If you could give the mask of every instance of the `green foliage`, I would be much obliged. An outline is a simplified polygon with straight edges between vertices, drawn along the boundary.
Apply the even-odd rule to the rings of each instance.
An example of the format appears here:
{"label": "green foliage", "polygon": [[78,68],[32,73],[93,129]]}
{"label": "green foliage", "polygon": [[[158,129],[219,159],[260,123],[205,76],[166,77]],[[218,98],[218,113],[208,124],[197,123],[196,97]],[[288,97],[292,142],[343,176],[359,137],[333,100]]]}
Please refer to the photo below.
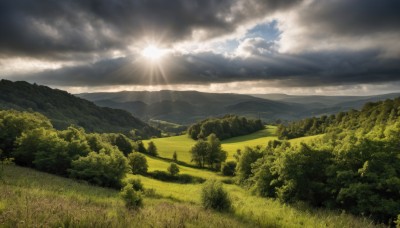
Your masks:
{"label": "green foliage", "polygon": [[178,156],[176,152],[177,151],[174,151],[172,159],[176,162],[178,161]]}
{"label": "green foliage", "polygon": [[221,118],[215,118],[207,119],[193,125],[188,128],[188,135],[193,139],[203,139],[207,138],[211,134],[215,134],[218,138],[222,140],[233,137],[238,136],[249,134],[264,128],[264,126],[260,120],[251,120],[244,117],[240,117],[233,115],[227,115]]}
{"label": "green foliage", "polygon": [[142,141],[140,140],[136,141],[136,143],[138,148],[137,151],[141,153],[147,153],[147,151]]}
{"label": "green foliage", "polygon": [[199,139],[196,143],[191,149],[191,151],[192,161],[196,163],[199,167],[204,167],[204,166],[206,162],[207,154],[209,150],[209,144],[205,141],[201,139]]}
{"label": "green foliage", "polygon": [[178,174],[180,171],[180,170],[177,164],[175,163],[170,163],[170,165],[167,170],[170,174],[170,175],[174,176]]}
{"label": "green foliage", "polygon": [[173,182],[182,184],[197,183],[202,183],[206,180],[204,178],[195,176],[188,174],[181,174],[171,175],[171,173],[169,172],[157,170],[147,173],[147,176],[151,177],[151,178],[166,182]]}
{"label": "green foliage", "polygon": [[125,203],[125,206],[129,209],[135,210],[140,208],[143,207],[143,201],[142,192],[140,191],[135,190],[133,186],[131,184],[127,184],[121,191],[120,194]]}
{"label": "green foliage", "polygon": [[150,141],[148,144],[147,153],[152,156],[158,156],[158,153],[156,145],[155,146],[154,142]]}
{"label": "green foliage", "polygon": [[235,161],[228,161],[230,162],[222,163],[221,169],[221,173],[225,176],[234,176],[235,174],[235,172],[237,164]]}
{"label": "green foliage", "polygon": [[120,188],[122,184],[121,181],[129,170],[128,162],[124,155],[119,151],[117,150],[106,152],[103,148],[99,153],[91,152],[85,157],[80,157],[72,162],[72,166],[69,171],[72,178],[82,179],[94,184],[106,187]]}
{"label": "green foliage", "polygon": [[209,180],[204,183],[201,194],[201,201],[204,208],[209,209],[213,209],[219,211],[228,211],[232,210],[231,201],[228,194],[223,188],[221,182],[219,182],[215,180]]}
{"label": "green foliage", "polygon": [[363,129],[364,134],[370,131],[375,127],[379,125],[390,125],[397,121],[397,120],[400,115],[400,98],[392,100],[389,99],[384,101],[373,103],[372,102],[366,103],[360,111],[354,110],[346,112],[341,112],[335,115],[308,118],[300,121],[293,122],[285,126],[284,125],[280,125],[277,130],[277,134],[280,139],[288,139],[325,133],[339,131],[348,130]]}
{"label": "green foliage", "polygon": [[145,137],[160,136],[160,131],[148,125],[136,118],[126,111],[117,109],[106,108],[97,106],[93,103],[75,96],[63,91],[47,87],[20,81],[18,82],[12,82],[4,79],[0,81],[0,105],[4,108],[10,108],[20,110],[32,110],[40,113],[48,117],[56,129],[64,129],[71,125],[78,125],[84,128],[89,132],[121,132],[126,134],[133,129],[137,129],[137,134]]}
{"label": "green foliage", "polygon": [[132,152],[135,149],[134,146],[133,142],[128,138],[124,135],[119,133],[115,140],[115,144],[122,153],[126,156]]}
{"label": "green foliage", "polygon": [[147,173],[148,167],[147,161],[145,156],[139,153],[135,152],[132,153],[128,155],[129,165],[131,169],[133,174],[141,174],[143,175]]}
{"label": "green foliage", "polygon": [[203,167],[207,164],[209,165],[208,166],[212,168],[216,168],[220,166],[220,164],[226,160],[227,156],[226,151],[222,150],[221,143],[218,138],[214,134],[210,134],[206,141],[199,139],[196,143],[191,149],[191,153],[192,159],[199,167]]}
{"label": "green foliage", "polygon": [[293,202],[302,201],[314,206],[322,206],[330,208],[340,208],[357,215],[369,216],[378,222],[386,222],[393,221],[398,214],[400,206],[400,201],[396,200],[400,198],[400,181],[399,177],[400,171],[400,150],[398,146],[400,139],[400,123],[387,126],[377,126],[365,135],[362,128],[356,131],[344,131],[340,134],[328,134],[324,137],[309,144],[291,145],[284,142],[271,142],[266,149],[262,151],[263,157],[255,161],[251,159],[245,161],[242,154],[238,167],[238,173],[243,162],[247,171],[250,166],[252,171],[243,177],[256,193],[262,196],[275,197],[284,202]]}
{"label": "green foliage", "polygon": [[257,160],[263,156],[263,152],[260,147],[250,148],[251,147],[246,147],[244,151],[244,152],[241,153],[236,169],[236,175],[238,176],[238,180],[242,183],[252,175],[252,164],[257,161]]}
{"label": "green foliage", "polygon": [[[38,113],[21,112],[13,110],[9,110],[5,111],[0,110],[0,149],[3,150],[3,156],[8,157],[15,148],[15,142],[17,138],[21,136],[23,132],[31,130],[38,128],[51,129],[52,127],[51,123],[46,117]],[[4,91],[1,92],[4,93]]]}
{"label": "green foliage", "polygon": [[141,180],[136,178],[131,178],[129,177],[125,179],[124,180],[123,182],[124,186],[129,185],[131,185],[134,190],[137,191],[141,191],[143,192],[145,190]]}

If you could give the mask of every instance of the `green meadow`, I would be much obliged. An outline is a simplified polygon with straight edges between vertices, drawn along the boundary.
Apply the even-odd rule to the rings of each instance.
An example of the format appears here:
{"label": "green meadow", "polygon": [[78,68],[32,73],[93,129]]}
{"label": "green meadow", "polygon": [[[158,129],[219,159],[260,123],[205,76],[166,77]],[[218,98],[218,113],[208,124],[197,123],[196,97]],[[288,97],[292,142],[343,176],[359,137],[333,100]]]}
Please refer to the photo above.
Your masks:
{"label": "green meadow", "polygon": [[[148,140],[143,141],[145,145],[152,140],[154,142],[158,150],[159,156],[163,158],[172,159],[173,154],[175,151],[178,155],[178,160],[190,164],[191,162],[191,157],[190,150],[196,141],[192,139],[187,135],[180,135],[171,137],[159,138]],[[227,151],[228,155],[227,161],[234,160],[233,154],[234,155],[238,149],[243,150],[246,146],[250,147],[259,146],[263,146],[267,145],[268,141],[277,139],[276,133],[276,126],[267,125],[265,129],[256,132],[248,135],[241,136],[228,139],[221,142],[223,150]],[[290,140],[288,140],[292,143],[299,143],[304,141],[308,141],[320,136],[316,136],[311,136],[298,138]]]}
{"label": "green meadow", "polygon": [[[6,166],[3,181],[0,186],[0,227],[7,227],[146,227],[375,227],[372,222],[367,219],[359,218],[339,212],[316,209],[312,209],[302,205],[291,206],[282,204],[275,200],[253,196],[246,190],[236,185],[224,184],[233,202],[234,212],[230,213],[221,213],[203,209],[200,205],[200,198],[201,184],[181,184],[165,182],[138,175],[131,175],[127,178],[140,178],[146,189],[154,189],[154,194],[144,196],[144,207],[139,210],[127,210],[117,190],[91,186],[84,182],[60,177],[26,168],[14,166]],[[162,170],[167,166],[163,161],[149,159],[150,168]],[[197,170],[197,175],[212,178],[218,178],[218,175],[202,170]],[[181,173],[193,174],[194,169],[181,167]]]}

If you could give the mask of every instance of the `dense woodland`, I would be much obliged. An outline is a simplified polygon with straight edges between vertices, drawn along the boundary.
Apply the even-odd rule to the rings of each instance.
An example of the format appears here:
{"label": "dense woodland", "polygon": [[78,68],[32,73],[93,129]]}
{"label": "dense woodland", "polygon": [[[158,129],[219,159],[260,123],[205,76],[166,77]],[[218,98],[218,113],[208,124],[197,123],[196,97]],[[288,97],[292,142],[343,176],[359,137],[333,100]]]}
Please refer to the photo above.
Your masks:
{"label": "dense woodland", "polygon": [[377,125],[387,125],[396,122],[400,114],[400,98],[393,99],[395,100],[388,99],[384,101],[374,103],[372,102],[366,103],[361,110],[353,110],[346,112],[341,112],[335,115],[317,117],[309,118],[299,121],[292,122],[286,125],[279,125],[277,132],[279,139],[289,139],[337,131],[348,130],[354,130],[358,129],[365,133],[367,133],[373,129]]}
{"label": "dense woodland", "polygon": [[133,151],[139,150],[139,147],[144,147],[139,141],[135,142],[129,139],[124,134],[109,133],[105,134],[91,133],[86,133],[84,129],[79,127],[71,126],[64,130],[58,130],[54,129],[49,119],[38,113],[23,112],[12,110],[0,111],[0,150],[3,157],[11,157],[17,165],[31,167],[43,171],[63,176],[86,180],[91,183],[102,186],[118,188],[122,186],[122,180],[132,167],[129,166],[129,154]]}
{"label": "dense woodland", "polygon": [[83,127],[87,132],[97,132],[101,133],[108,132],[122,132],[128,135],[129,134],[135,137],[139,136],[143,137],[160,136],[160,132],[154,128],[134,117],[129,113],[123,110],[99,107],[91,102],[74,96],[64,91],[25,82],[13,82],[6,80],[0,80],[0,109],[14,109],[22,111],[33,111],[41,113],[49,118],[54,128],[61,130],[66,128],[72,124]]}
{"label": "dense woodland", "polygon": [[247,118],[234,115],[227,115],[221,118],[212,118],[206,119],[193,125],[188,128],[188,135],[193,139],[204,139],[211,134],[215,134],[218,139],[222,140],[233,137],[238,136],[249,134],[264,128],[264,126],[260,120],[247,119]]}
{"label": "dense woodland", "polygon": [[400,212],[400,120],[398,119],[400,99],[395,99],[382,102],[366,104],[361,111],[352,111],[328,117],[313,118],[293,123],[287,127],[280,127],[280,138],[288,138],[329,132],[324,135],[309,142],[293,145],[286,141],[270,141],[266,148],[248,148],[240,155],[236,171],[239,182],[260,196],[277,198],[283,202],[294,202],[301,201],[317,207],[324,207],[334,209],[342,209],[353,214],[367,216],[379,222],[392,223]]}

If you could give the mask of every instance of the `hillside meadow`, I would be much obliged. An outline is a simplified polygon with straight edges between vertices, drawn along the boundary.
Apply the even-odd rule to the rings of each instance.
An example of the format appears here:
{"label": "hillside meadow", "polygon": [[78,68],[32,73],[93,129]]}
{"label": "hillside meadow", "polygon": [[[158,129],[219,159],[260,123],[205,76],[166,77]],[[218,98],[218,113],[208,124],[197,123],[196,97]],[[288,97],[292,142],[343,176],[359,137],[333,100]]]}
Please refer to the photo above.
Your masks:
{"label": "hillside meadow", "polygon": [[[201,184],[180,184],[164,182],[141,176],[130,175],[129,177],[140,178],[146,189],[152,188],[156,193],[144,196],[144,208],[136,211],[127,210],[117,190],[92,186],[85,183],[17,166],[5,166],[3,182],[0,186],[0,226],[5,227],[97,227],[305,227],[375,227],[371,221],[338,212],[310,209],[300,205],[295,207],[281,204],[274,200],[252,196],[246,191],[235,185],[224,185],[233,201],[235,213],[221,213],[202,209],[199,203]],[[199,170],[200,175],[209,175],[208,171]],[[181,173],[190,173],[190,169],[186,171],[182,166]],[[213,179],[216,174],[208,176]],[[152,169],[158,169],[154,165]],[[165,168],[160,166],[161,170]]]}
{"label": "hillside meadow", "polygon": [[[271,140],[277,140],[276,131],[276,126],[267,125],[264,129],[247,135],[235,137],[221,141],[222,147],[223,150],[227,151],[228,156],[226,161],[233,160],[237,150],[239,149],[243,151],[245,147],[265,146]],[[159,156],[163,158],[172,159],[173,154],[175,151],[178,155],[178,160],[186,163],[191,165],[191,155],[190,150],[196,142],[187,135],[181,135],[177,136],[153,139],[149,140],[144,140],[143,142],[146,146],[150,141],[154,142],[158,150]],[[298,138],[289,140],[289,142],[294,143],[306,142],[315,138],[320,137],[319,135],[315,136],[311,136]]]}

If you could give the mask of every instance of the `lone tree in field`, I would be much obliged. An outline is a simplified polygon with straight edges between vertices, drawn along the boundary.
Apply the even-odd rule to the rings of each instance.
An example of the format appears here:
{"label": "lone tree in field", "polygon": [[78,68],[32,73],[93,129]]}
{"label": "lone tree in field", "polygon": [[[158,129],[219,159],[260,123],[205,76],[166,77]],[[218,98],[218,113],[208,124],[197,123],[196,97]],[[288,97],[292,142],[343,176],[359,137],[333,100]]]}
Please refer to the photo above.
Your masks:
{"label": "lone tree in field", "polygon": [[148,166],[147,161],[144,155],[141,154],[136,152],[133,152],[128,155],[129,164],[131,168],[133,174],[146,174],[147,172]]}
{"label": "lone tree in field", "polygon": [[209,144],[203,140],[201,139],[199,140],[198,140],[196,144],[192,147],[191,151],[192,159],[191,161],[195,162],[199,167],[204,167],[209,149]]}
{"label": "lone tree in field", "polygon": [[178,157],[176,151],[174,151],[173,155],[173,159],[176,163],[178,161]]}
{"label": "lone tree in field", "polygon": [[223,151],[221,145],[220,141],[216,136],[215,134],[210,134],[206,141],[199,139],[197,142],[192,148],[191,151],[192,157],[192,161],[197,162],[198,166],[203,167],[207,164],[208,166],[212,168],[216,168],[220,167],[220,164],[225,161],[227,156],[225,151]]}
{"label": "lone tree in field", "polygon": [[147,153],[150,155],[154,156],[158,156],[158,153],[157,148],[154,143],[155,142],[150,141],[148,144]]}
{"label": "lone tree in field", "polygon": [[173,176],[177,175],[180,171],[178,165],[175,163],[171,163],[167,170],[168,170],[169,173]]}

